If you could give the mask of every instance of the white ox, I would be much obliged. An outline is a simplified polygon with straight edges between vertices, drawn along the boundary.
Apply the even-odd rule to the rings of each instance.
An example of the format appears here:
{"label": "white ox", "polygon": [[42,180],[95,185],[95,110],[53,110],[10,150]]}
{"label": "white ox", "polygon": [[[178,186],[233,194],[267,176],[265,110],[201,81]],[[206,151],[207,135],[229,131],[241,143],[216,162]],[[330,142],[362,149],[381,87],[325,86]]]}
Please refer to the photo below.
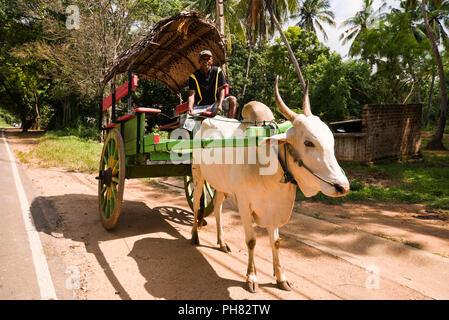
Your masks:
{"label": "white ox", "polygon": [[[293,125],[283,134],[275,135],[265,139],[262,143],[279,145],[279,164],[273,175],[260,175],[261,169],[267,164],[222,164],[201,162],[198,157],[208,151],[204,149],[195,155],[192,167],[192,173],[194,181],[194,224],[192,230],[192,244],[199,245],[198,230],[203,223],[198,223],[201,193],[206,180],[216,191],[214,202],[214,212],[217,228],[217,242],[223,252],[231,251],[224,240],[221,223],[221,211],[224,198],[231,196],[238,207],[245,234],[245,238],[248,249],[247,283],[249,291],[255,292],[258,287],[254,258],[256,239],[252,224],[254,220],[258,225],[267,229],[272,249],[274,273],[279,288],[290,291],[290,285],[280,264],[279,257],[280,238],[278,228],[287,223],[293,209],[296,192],[296,184],[285,181],[285,168],[295,180],[306,197],[311,197],[319,192],[332,197],[345,196],[349,191],[349,182],[336,160],[334,153],[334,140],[332,132],[317,116],[312,115],[309,100],[307,87],[303,104],[303,114],[296,114],[285,105],[278,91],[278,80],[276,77],[275,90],[276,101],[280,111]],[[204,120],[200,131],[195,135],[195,139],[200,139],[202,133],[212,129],[221,133],[216,137],[226,137],[241,136],[242,130],[249,125],[235,121],[225,121],[221,118]]]}

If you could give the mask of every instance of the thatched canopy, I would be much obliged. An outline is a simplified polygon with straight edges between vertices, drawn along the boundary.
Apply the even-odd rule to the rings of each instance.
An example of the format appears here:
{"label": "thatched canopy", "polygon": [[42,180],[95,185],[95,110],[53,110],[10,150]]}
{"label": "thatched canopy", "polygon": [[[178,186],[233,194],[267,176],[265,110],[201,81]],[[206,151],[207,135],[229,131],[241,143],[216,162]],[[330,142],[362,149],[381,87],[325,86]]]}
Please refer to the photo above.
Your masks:
{"label": "thatched canopy", "polygon": [[216,65],[222,65],[225,61],[225,46],[213,22],[203,17],[199,11],[186,11],[171,17],[161,20],[154,25],[148,35],[134,44],[114,61],[113,65],[106,73],[103,82],[105,84],[118,74],[126,72],[131,67],[134,74],[152,80],[158,80],[166,84],[172,92],[178,92],[187,85],[189,75],[200,67],[198,59],[201,51],[207,49],[212,52]]}

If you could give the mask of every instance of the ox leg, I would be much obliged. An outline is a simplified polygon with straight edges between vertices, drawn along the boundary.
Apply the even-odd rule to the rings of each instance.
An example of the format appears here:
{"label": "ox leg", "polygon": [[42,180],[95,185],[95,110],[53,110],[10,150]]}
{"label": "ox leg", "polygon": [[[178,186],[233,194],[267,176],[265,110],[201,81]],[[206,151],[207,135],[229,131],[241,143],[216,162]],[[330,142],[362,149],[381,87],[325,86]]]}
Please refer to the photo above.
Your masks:
{"label": "ox leg", "polygon": [[216,219],[217,231],[217,243],[220,247],[220,250],[226,253],[228,253],[231,251],[229,247],[224,240],[222,226],[221,220],[222,206],[223,201],[225,197],[224,193],[222,192],[216,191],[214,199],[214,214]]}
{"label": "ox leg", "polygon": [[203,190],[203,188],[205,181],[201,175],[199,167],[192,166],[192,173],[194,186],[193,199],[193,204],[194,218],[192,230],[192,236],[191,241],[192,245],[199,246],[200,244],[198,234],[198,216],[200,208],[200,203],[201,197]]}
{"label": "ox leg", "polygon": [[292,290],[290,284],[288,281],[280,264],[279,256],[280,240],[278,228],[268,227],[267,230],[269,234],[271,247],[272,247],[273,262],[274,274],[276,278],[277,282],[277,286],[281,289],[288,291]]}
{"label": "ox leg", "polygon": [[238,201],[239,205],[239,211],[242,223],[244,228],[245,234],[245,238],[248,250],[248,259],[247,278],[246,282],[248,289],[251,293],[255,293],[258,288],[258,280],[256,274],[256,270],[254,260],[254,253],[256,244],[256,240],[255,233],[253,228],[251,212],[248,204],[241,204],[241,201]]}

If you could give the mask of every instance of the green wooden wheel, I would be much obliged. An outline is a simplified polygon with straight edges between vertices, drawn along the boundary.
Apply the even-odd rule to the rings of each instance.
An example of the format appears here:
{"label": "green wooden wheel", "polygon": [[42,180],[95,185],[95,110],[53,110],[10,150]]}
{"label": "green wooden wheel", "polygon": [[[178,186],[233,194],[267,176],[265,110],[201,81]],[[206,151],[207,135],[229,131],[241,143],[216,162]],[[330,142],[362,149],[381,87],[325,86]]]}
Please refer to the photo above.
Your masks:
{"label": "green wooden wheel", "polygon": [[123,195],[125,183],[125,158],[124,143],[119,130],[113,129],[108,134],[105,140],[100,161],[98,189],[99,209],[101,221],[105,229],[110,229],[114,228],[120,215],[123,198]]}
{"label": "green wooden wheel", "polygon": [[[208,216],[212,213],[214,208],[213,201],[215,195],[215,191],[206,181],[203,187],[203,204],[205,209],[204,212],[204,217]],[[193,209],[193,197],[194,187],[193,180],[192,176],[184,176],[184,187],[187,201],[192,211]]]}

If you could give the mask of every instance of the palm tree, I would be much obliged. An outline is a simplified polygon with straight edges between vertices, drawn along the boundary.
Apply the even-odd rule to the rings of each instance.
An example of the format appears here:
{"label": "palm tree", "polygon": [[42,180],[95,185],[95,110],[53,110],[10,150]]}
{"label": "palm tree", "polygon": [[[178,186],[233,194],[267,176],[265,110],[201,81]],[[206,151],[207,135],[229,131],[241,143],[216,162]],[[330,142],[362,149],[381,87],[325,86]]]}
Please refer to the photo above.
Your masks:
{"label": "palm tree", "polygon": [[355,14],[355,16],[349,18],[342,22],[341,27],[347,27],[347,29],[341,34],[339,38],[343,45],[350,41],[353,43],[359,39],[361,34],[363,34],[372,25],[381,18],[381,12],[386,5],[385,1],[380,8],[376,10],[374,9],[373,4],[374,0],[363,0],[362,9]]}
{"label": "palm tree", "polygon": [[[438,128],[431,140],[426,147],[428,149],[434,149],[436,150],[445,149],[442,142],[446,122],[447,110],[447,90],[446,90],[444,69],[438,47],[438,45],[444,44],[448,48],[448,36],[443,27],[444,26],[449,27],[449,0],[430,0],[428,5],[422,0],[420,9],[422,16],[424,19],[424,28],[419,27],[414,28],[415,34],[419,34],[423,32],[419,29],[425,29],[427,36],[431,42],[433,54],[437,64],[438,73],[440,80],[441,101],[440,118]],[[400,5],[408,11],[411,12],[419,8],[419,0],[406,0]],[[428,111],[430,106],[431,96],[433,92],[434,73],[433,72],[431,89],[429,98]],[[418,15],[415,11],[414,15]]]}
{"label": "palm tree", "polygon": [[[270,20],[275,27],[279,32],[287,48],[291,60],[294,65],[300,82],[305,90],[305,83],[298,63],[286,37],[282,30],[281,22],[290,14],[295,13],[299,7],[299,0],[242,0],[241,2],[247,4],[249,10],[255,13],[255,17],[265,15],[268,10],[270,16]],[[196,8],[212,15],[216,14],[216,0],[189,0],[190,4],[187,8]],[[237,15],[233,13],[226,13],[227,9],[234,12],[235,5],[232,5],[234,1],[229,0],[225,2],[224,11],[224,15],[228,17],[237,18]],[[237,25],[241,25],[241,23],[231,23],[227,18],[225,24],[229,26],[229,30]]]}
{"label": "palm tree", "polygon": [[439,125],[437,131],[430,142],[429,142],[426,149],[439,149],[437,150],[445,149],[442,142],[443,135],[446,122],[447,110],[447,99],[446,84],[443,64],[441,58],[435,36],[428,19],[426,4],[425,0],[422,0],[422,9],[426,30],[431,43],[435,59],[437,63],[440,82],[441,98],[442,104],[441,108]]}
{"label": "palm tree", "polygon": [[296,25],[306,30],[313,32],[317,35],[316,29],[319,29],[323,35],[325,40],[328,41],[328,36],[323,27],[322,22],[334,27],[337,25],[334,20],[335,16],[334,12],[330,10],[330,5],[329,0],[304,0],[299,13],[298,16],[300,19]]}
{"label": "palm tree", "polygon": [[287,39],[283,33],[281,23],[290,15],[298,11],[300,4],[300,0],[242,0],[240,3],[238,12],[244,12],[242,21],[246,27],[246,37],[249,44],[249,50],[247,66],[247,78],[249,71],[249,66],[252,48],[260,39],[267,39],[274,34],[274,30],[277,29],[281,36],[287,48],[291,60],[294,66],[304,90],[305,84],[301,70]]}
{"label": "palm tree", "polygon": [[283,32],[282,27],[276,15],[282,12],[285,16],[285,9],[281,12],[282,7],[283,1],[277,1],[269,0],[265,0],[266,6],[270,14],[272,20],[277,29],[281,36],[289,54],[289,56],[294,66],[298,76],[298,78],[303,88],[305,93],[306,88],[306,84],[303,77],[302,73],[296,58],[290,45],[288,40]]}
{"label": "palm tree", "polygon": [[248,56],[246,70],[245,81],[240,98],[244,98],[248,81],[251,57],[252,52],[257,43],[262,41],[266,41],[274,35],[274,25],[270,23],[266,10],[262,10],[264,0],[249,0],[245,1],[240,1],[236,11],[238,15],[242,17],[243,24],[245,27],[245,35],[248,48]]}
{"label": "palm tree", "polygon": [[245,40],[244,27],[240,18],[236,13],[236,8],[239,1],[237,0],[186,0],[186,9],[196,9],[203,12],[215,20],[221,34],[225,39],[229,51],[230,49],[233,37],[236,37],[242,40]]}
{"label": "palm tree", "polygon": [[[431,1],[428,5],[429,10],[428,15],[429,24],[433,30],[438,44],[440,45],[444,44],[447,48],[449,47],[448,36],[443,27],[443,23],[447,27],[449,27],[449,1]],[[405,11],[409,13],[414,21],[422,21],[423,17],[422,10],[417,0],[406,0],[401,2],[401,6]],[[427,105],[426,116],[424,122],[424,126],[427,126],[430,118],[430,112],[436,75],[435,69],[432,67],[431,76],[431,83]],[[424,23],[420,23],[418,24],[413,24],[411,27],[417,41],[420,42],[428,37],[426,31],[426,27]]]}
{"label": "palm tree", "polygon": [[[449,37],[445,30],[443,26],[449,29],[449,0],[430,0],[427,6],[428,18],[429,24],[433,30],[435,34],[438,45],[445,45],[447,49],[449,45],[447,41]],[[419,5],[418,0],[406,0],[401,3],[401,7],[404,8],[407,12],[411,13],[416,20],[422,19],[423,17],[422,11]],[[424,24],[421,24],[414,28],[414,30],[417,33],[425,34],[426,30]]]}

